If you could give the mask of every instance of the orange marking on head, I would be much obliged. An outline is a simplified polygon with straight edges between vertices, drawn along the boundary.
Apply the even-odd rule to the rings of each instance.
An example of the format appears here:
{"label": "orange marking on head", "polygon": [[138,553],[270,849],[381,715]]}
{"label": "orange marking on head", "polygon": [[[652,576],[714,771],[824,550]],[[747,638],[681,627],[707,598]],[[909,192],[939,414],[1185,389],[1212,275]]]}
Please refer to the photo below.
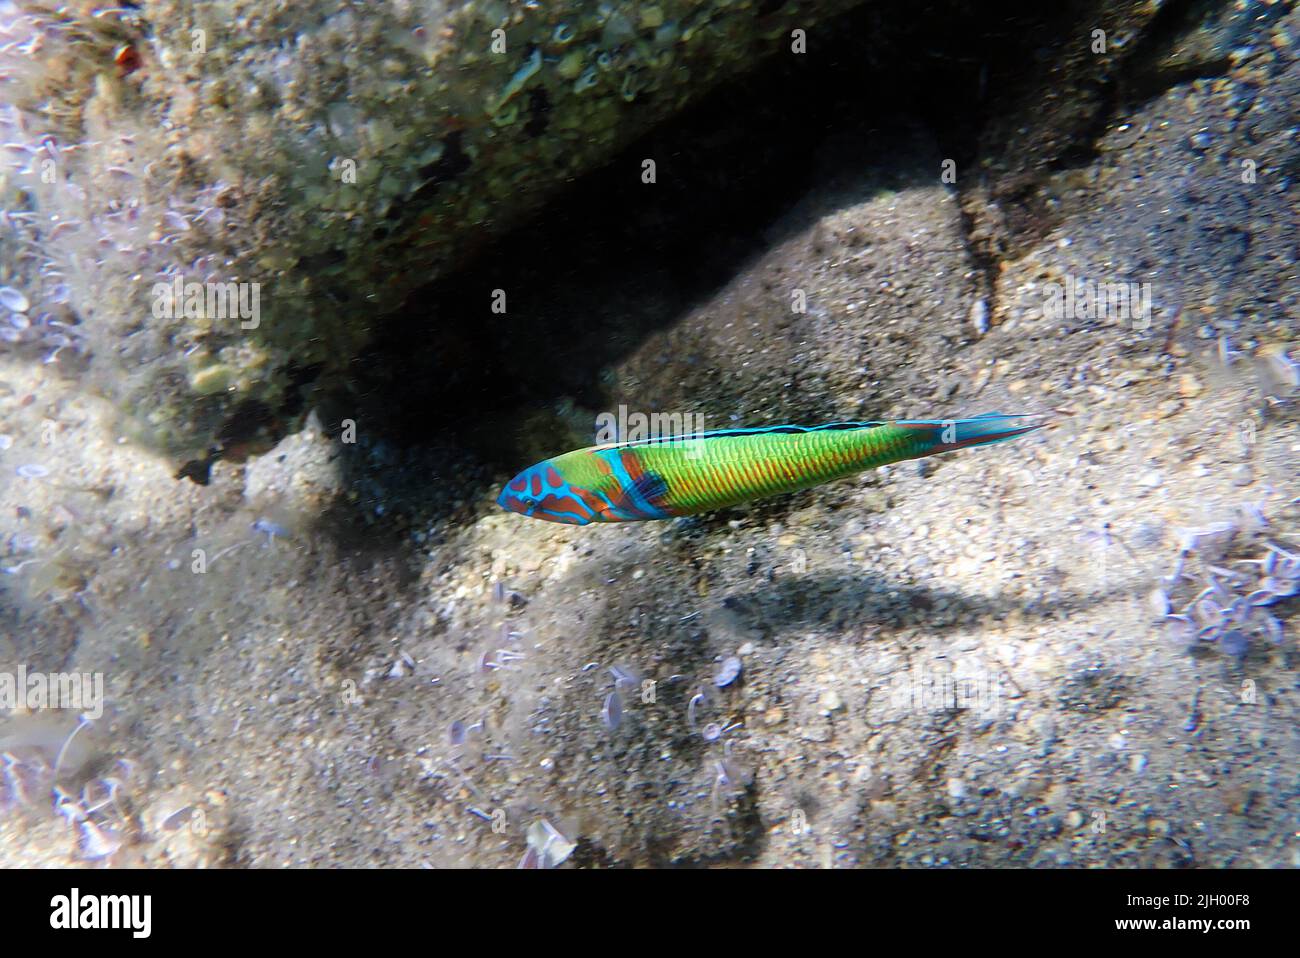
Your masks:
{"label": "orange marking on head", "polygon": [[570,496],[557,496],[553,494],[549,494],[539,502],[538,508],[565,515],[571,515],[580,522],[586,521],[587,514],[578,508]]}

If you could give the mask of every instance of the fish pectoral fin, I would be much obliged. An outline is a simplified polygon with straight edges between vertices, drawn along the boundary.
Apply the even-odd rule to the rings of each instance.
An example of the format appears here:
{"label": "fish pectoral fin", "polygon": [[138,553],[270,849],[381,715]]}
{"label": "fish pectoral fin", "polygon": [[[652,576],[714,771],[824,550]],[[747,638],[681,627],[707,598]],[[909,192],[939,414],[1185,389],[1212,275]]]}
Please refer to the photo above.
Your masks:
{"label": "fish pectoral fin", "polygon": [[636,479],[633,485],[636,492],[641,498],[653,503],[665,496],[668,490],[666,481],[658,473],[646,472]]}

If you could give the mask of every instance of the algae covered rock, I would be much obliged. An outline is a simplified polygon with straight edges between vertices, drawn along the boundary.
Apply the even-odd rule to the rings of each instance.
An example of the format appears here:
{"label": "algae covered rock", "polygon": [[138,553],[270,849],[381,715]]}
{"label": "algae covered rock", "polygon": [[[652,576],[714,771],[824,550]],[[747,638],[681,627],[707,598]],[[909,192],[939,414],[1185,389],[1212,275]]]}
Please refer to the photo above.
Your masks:
{"label": "algae covered rock", "polygon": [[0,4],[0,69],[5,81],[0,126],[7,162],[0,171],[8,240],[0,280],[34,300],[25,341],[91,352],[94,379],[132,420],[137,437],[177,455],[233,443],[300,411],[295,389],[320,374],[345,370],[384,312],[537,206],[556,189],[713,85],[771,55],[800,53],[816,20],[850,3],[678,2],[423,2],[271,4],[256,0],[203,3],[151,0],[123,7],[7,0]]}

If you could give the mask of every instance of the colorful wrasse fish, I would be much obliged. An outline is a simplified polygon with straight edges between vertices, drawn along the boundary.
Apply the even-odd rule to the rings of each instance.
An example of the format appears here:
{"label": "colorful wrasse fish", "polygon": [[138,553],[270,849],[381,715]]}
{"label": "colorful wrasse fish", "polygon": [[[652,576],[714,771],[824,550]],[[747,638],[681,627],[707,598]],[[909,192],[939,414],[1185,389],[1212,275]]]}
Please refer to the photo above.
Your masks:
{"label": "colorful wrasse fish", "polygon": [[976,418],[953,420],[905,420],[886,422],[840,422],[810,427],[787,425],[749,429],[729,429],[689,435],[606,444],[568,452],[524,469],[507,484],[496,501],[506,510],[549,521],[579,525],[600,522],[664,519],[701,513],[763,497],[796,491],[883,465],[1016,438],[1046,425],[1040,417],[991,413]]}

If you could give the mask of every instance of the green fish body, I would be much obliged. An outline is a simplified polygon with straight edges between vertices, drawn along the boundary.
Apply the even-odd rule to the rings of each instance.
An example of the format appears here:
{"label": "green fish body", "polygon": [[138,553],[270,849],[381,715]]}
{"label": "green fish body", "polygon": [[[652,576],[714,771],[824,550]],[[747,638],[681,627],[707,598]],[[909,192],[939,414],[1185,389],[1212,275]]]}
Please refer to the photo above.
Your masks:
{"label": "green fish body", "polygon": [[496,501],[506,510],[550,521],[581,525],[595,522],[652,520],[697,514],[757,499],[804,489],[883,465],[1016,438],[1045,425],[1038,417],[994,414],[968,419],[833,423],[811,427],[788,425],[754,429],[735,429],[595,446],[566,453],[529,467],[509,481]]}

